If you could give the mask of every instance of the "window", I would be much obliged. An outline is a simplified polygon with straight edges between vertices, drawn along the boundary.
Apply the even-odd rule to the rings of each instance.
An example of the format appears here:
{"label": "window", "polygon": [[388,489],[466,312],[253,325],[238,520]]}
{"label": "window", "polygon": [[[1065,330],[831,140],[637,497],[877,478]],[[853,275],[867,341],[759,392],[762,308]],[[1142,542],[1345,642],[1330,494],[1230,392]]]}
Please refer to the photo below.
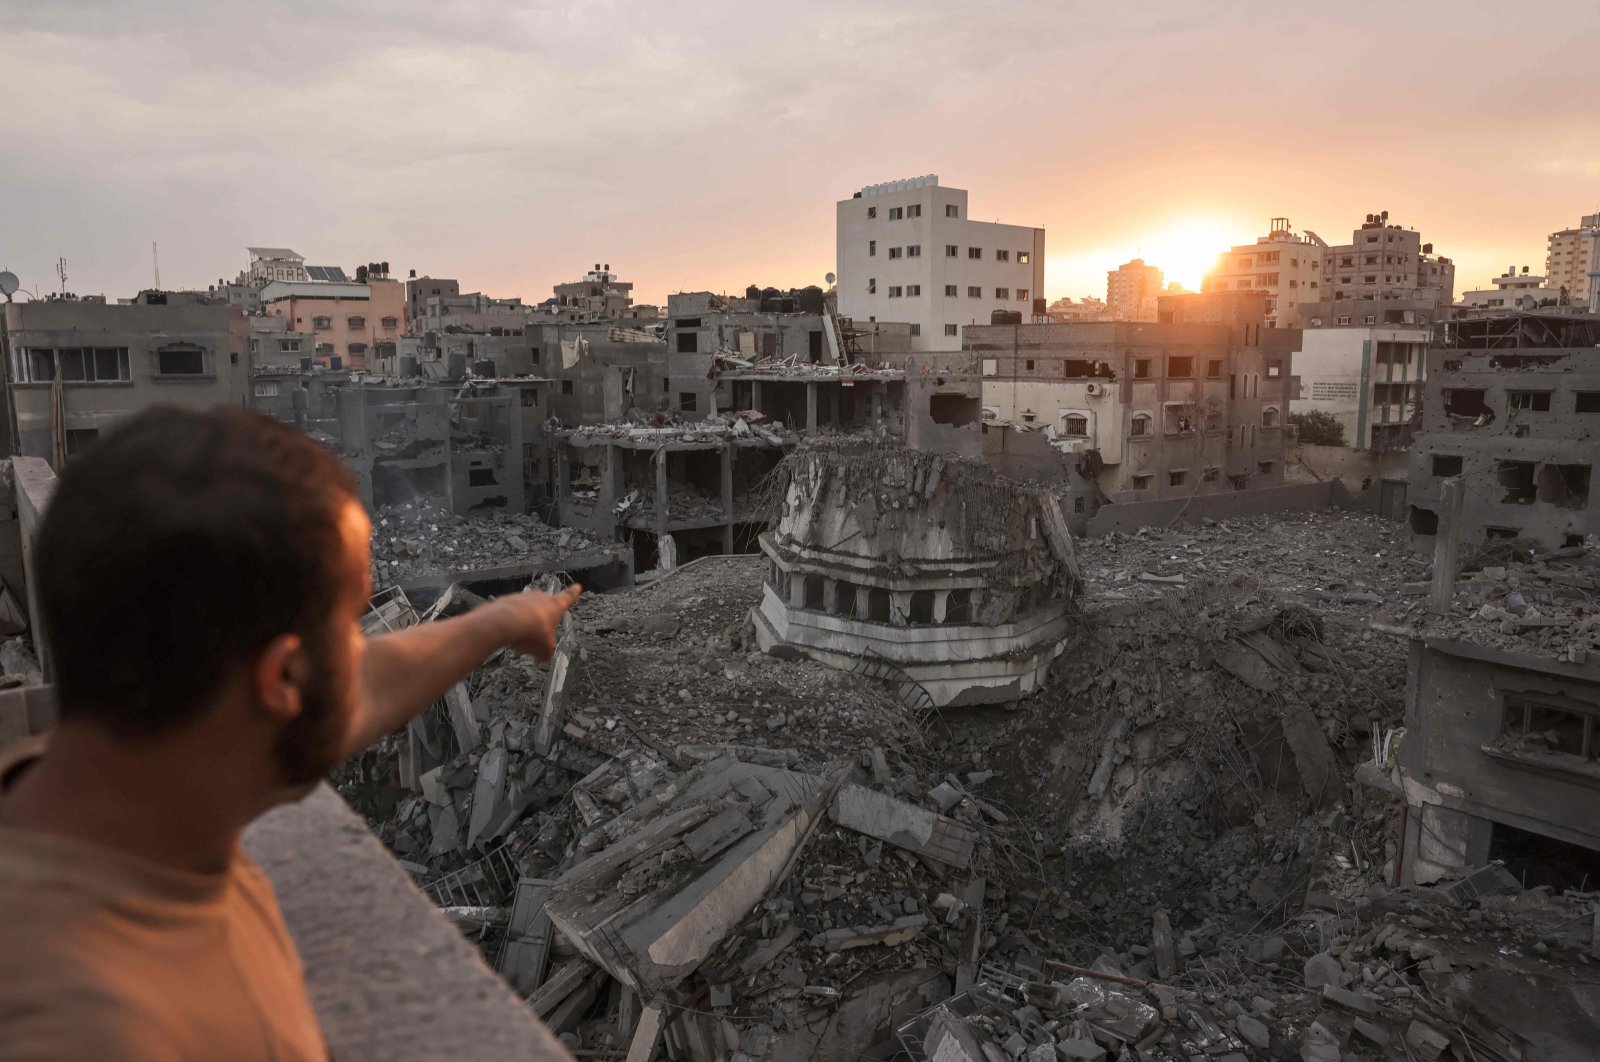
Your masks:
{"label": "window", "polygon": [[1557,697],[1540,698],[1519,694],[1507,694],[1499,749],[1509,752],[1562,755],[1593,762],[1600,753],[1595,738],[1595,723],[1597,711],[1593,706]]}
{"label": "window", "polygon": [[906,217],[911,218],[921,217],[921,205],[911,205],[906,208]]}
{"label": "window", "polygon": [[954,258],[958,257],[959,251],[958,245],[945,245],[945,253],[946,257]]}
{"label": "window", "polygon": [[358,329],[366,327],[366,321],[364,317],[358,315],[356,316],[351,316],[347,318],[347,327],[350,329]]}
{"label": "window", "polygon": [[1281,377],[1281,361],[1274,360],[1269,362],[1267,368],[1267,377],[1270,379],[1276,379]]}
{"label": "window", "polygon": [[1081,414],[1068,414],[1062,420],[1062,431],[1065,435],[1085,438],[1088,434],[1088,420],[1086,416]]}
{"label": "window", "polygon": [[998,300],[1004,300],[1009,298],[1009,288],[997,287],[995,290],[995,298]]}
{"label": "window", "polygon": [[1193,376],[1193,358],[1186,356],[1174,356],[1168,358],[1167,375],[1173,378],[1189,378]]}
{"label": "window", "polygon": [[1032,372],[1035,368],[1035,361],[1032,359],[1025,359],[1025,369]]}
{"label": "window", "polygon": [[906,257],[911,258],[916,258],[921,256],[921,249],[920,245],[910,245],[906,247]]}
{"label": "window", "polygon": [[1351,316],[1337,316],[1337,324],[1340,326],[1347,326],[1351,324]]}
{"label": "window", "polygon": [[696,394],[693,392],[679,392],[679,410],[685,412],[694,412],[697,407]]}
{"label": "window", "polygon": [[868,283],[868,294],[875,294],[877,290],[876,287],[876,278],[869,278]]}
{"label": "window", "polygon": [[944,330],[944,335],[948,337],[954,337],[958,335],[958,326],[954,324],[946,324],[943,326]]}
{"label": "window", "polygon": [[957,205],[953,204],[947,204],[945,207],[945,216],[951,218],[959,217],[959,210]]}
{"label": "window", "polygon": [[1154,477],[1150,474],[1132,475],[1132,488],[1135,490],[1145,490],[1149,488]]}
{"label": "window", "polygon": [[95,428],[85,429],[66,429],[66,455],[70,457],[81,452],[98,439],[99,429]]}
{"label": "window", "polygon": [[1130,437],[1146,437],[1150,435],[1151,418],[1148,414],[1140,413],[1131,418]]}
{"label": "window", "polygon": [[332,343],[318,343],[315,349],[315,353],[321,355],[327,355],[332,354],[334,349]]}
{"label": "window", "polygon": [[1147,379],[1150,377],[1151,359],[1136,359],[1134,365],[1134,377],[1137,379]]}
{"label": "window", "polygon": [[1204,430],[1208,432],[1216,432],[1221,430],[1222,422],[1221,412],[1216,411],[1207,411],[1204,417]]}
{"label": "window", "polygon": [[367,351],[368,347],[365,343],[349,343],[347,349],[349,355],[364,355]]}
{"label": "window", "polygon": [[898,207],[893,207],[889,209],[888,220],[899,220],[903,218],[904,214],[904,208]]}
{"label": "window", "polygon": [[920,297],[920,285],[907,285],[906,292],[908,297]]}
{"label": "window", "polygon": [[297,338],[279,340],[278,345],[280,353],[298,353],[301,348],[301,341]]}
{"label": "window", "polygon": [[1263,408],[1262,415],[1262,424],[1263,428],[1271,429],[1279,427],[1279,410],[1274,407],[1269,406]]}
{"label": "window", "polygon": [[1187,470],[1170,470],[1168,473],[1169,486],[1180,486],[1186,481]]}
{"label": "window", "polygon": [[332,318],[328,316],[314,316],[312,319],[314,329],[319,330],[324,330],[331,329],[332,325]]}
{"label": "window", "polygon": [[1364,258],[1364,264],[1369,265],[1377,264],[1379,258],[1375,255],[1366,255]]}
{"label": "window", "polygon": [[968,247],[968,255],[969,259],[982,259],[982,249],[975,247]]}
{"label": "window", "polygon": [[944,291],[945,297],[957,297],[959,289],[957,285],[945,285]]}
{"label": "window", "polygon": [[1169,403],[1163,406],[1164,416],[1164,430],[1166,434],[1182,434],[1192,432],[1195,428],[1190,408],[1184,403]]}
{"label": "window", "polygon": [[676,352],[681,353],[698,353],[698,332],[688,331],[681,331],[676,333]]}
{"label": "window", "polygon": [[876,240],[869,240],[868,251],[869,256],[876,256]]}
{"label": "window", "polygon": [[[561,380],[561,394],[567,396],[573,395],[574,391],[574,384],[572,380]],[[663,382],[664,386],[668,383],[664,380]]]}
{"label": "window", "polygon": [[1207,377],[1215,379],[1221,377],[1222,364],[1221,360],[1209,360],[1207,364]]}
{"label": "window", "polygon": [[892,260],[897,260],[902,258],[903,248],[897,246],[889,248],[888,253],[888,258]]}
{"label": "window", "polygon": [[888,298],[897,298],[902,296],[903,290],[902,286],[890,286],[888,289]]}
{"label": "window", "polygon": [[979,286],[968,286],[967,293],[969,298],[982,298],[982,288]]}
{"label": "window", "polygon": [[1376,323],[1376,315],[1366,315],[1364,318],[1364,324],[1368,325],[1372,325]]}
{"label": "window", "polygon": [[1507,392],[1508,408],[1514,411],[1518,410],[1538,412],[1546,412],[1550,411],[1551,391],[1541,391],[1513,390]]}
{"label": "window", "polygon": [[1022,302],[1027,302],[1029,297],[1029,293],[1028,289],[1017,289],[1016,296],[1017,301]]}
{"label": "window", "polygon": [[1275,463],[1270,461],[1258,462],[1258,472],[1262,475],[1271,475],[1274,469]]}
{"label": "window", "polygon": [[868,219],[875,219],[877,216],[877,209],[875,205],[867,207],[866,215]]}
{"label": "window", "polygon": [[257,382],[254,386],[254,396],[258,398],[269,397],[276,397],[279,393],[279,384],[275,381],[270,381],[266,382]]}
{"label": "window", "polygon": [[911,323],[909,326],[909,336],[918,337],[921,335],[921,327],[920,323]]}
{"label": "window", "polygon": [[1463,457],[1458,455],[1434,454],[1432,458],[1431,468],[1432,474],[1437,477],[1443,477],[1459,475],[1463,469]]}
{"label": "window", "polygon": [[1010,260],[1010,252],[1007,250],[997,249],[995,253],[996,257],[996,261],[1005,262]]}
{"label": "window", "polygon": [[1026,251],[1018,251],[1016,260],[1020,264],[1029,264],[1031,256],[1031,253]]}
{"label": "window", "polygon": [[23,369],[25,381],[48,382],[52,380],[59,361],[62,380],[74,382],[126,382],[131,380],[127,348],[64,348],[58,351],[44,348],[35,348],[28,351],[28,357]]}
{"label": "window", "polygon": [[1085,500],[1083,496],[1079,495],[1074,497],[1074,514],[1082,514],[1085,510]]}
{"label": "window", "polygon": [[381,319],[381,326],[386,330],[392,330],[398,327],[398,318],[391,316],[386,316]]}
{"label": "window", "polygon": [[1577,391],[1575,395],[1575,413],[1600,413],[1600,392],[1586,391]]}
{"label": "window", "polygon": [[189,346],[177,346],[157,351],[158,367],[158,374],[162,376],[196,376],[205,374],[204,353],[200,348]]}

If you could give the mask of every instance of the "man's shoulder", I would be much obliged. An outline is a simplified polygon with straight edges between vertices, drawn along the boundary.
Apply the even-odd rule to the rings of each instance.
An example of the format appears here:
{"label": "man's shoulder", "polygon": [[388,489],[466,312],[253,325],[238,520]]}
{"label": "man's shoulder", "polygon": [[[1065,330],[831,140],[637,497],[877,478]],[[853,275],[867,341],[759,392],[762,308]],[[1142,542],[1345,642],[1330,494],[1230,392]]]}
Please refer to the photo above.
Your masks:
{"label": "man's shoulder", "polygon": [[118,1060],[168,1059],[174,1056],[175,1032],[164,1024],[163,1011],[137,992],[125,991],[126,982],[97,975],[93,964],[69,953],[46,956],[34,955],[25,970],[5,970],[10,964],[0,959],[0,1030],[0,1060],[52,1058],[93,1058],[113,1050]]}

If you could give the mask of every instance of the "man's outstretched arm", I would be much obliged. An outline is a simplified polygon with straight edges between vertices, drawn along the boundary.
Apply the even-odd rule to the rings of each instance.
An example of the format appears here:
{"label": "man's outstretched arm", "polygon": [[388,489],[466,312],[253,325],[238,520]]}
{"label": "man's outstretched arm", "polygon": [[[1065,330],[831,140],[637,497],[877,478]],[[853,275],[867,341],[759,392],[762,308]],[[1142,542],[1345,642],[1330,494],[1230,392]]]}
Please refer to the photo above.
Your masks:
{"label": "man's outstretched arm", "polygon": [[545,660],[553,653],[559,620],[582,591],[576,583],[556,596],[534,591],[501,596],[460,617],[420,625],[368,638],[361,677],[359,715],[343,755],[351,756],[402,725],[429,706],[498,649],[509,647]]}

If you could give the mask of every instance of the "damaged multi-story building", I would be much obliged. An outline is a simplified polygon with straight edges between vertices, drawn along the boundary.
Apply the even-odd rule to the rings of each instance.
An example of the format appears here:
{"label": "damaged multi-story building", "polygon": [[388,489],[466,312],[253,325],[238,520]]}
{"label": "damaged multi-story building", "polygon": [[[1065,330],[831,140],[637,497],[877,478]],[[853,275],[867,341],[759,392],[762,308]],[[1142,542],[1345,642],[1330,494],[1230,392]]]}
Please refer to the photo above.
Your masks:
{"label": "damaged multi-story building", "polygon": [[1013,701],[1039,688],[1068,631],[1078,570],[1074,549],[1056,497],[1003,480],[980,462],[909,450],[811,445],[784,460],[775,482],[781,508],[772,530],[759,537],[768,565],[761,605],[752,612],[758,644],[767,652],[799,652],[848,671],[887,664],[939,706]]}
{"label": "damaged multi-story building", "polygon": [[[963,347],[981,361],[986,436],[985,453],[1002,468],[1047,443],[1066,477],[1072,516],[1081,518],[1107,503],[1136,502],[1276,486],[1283,482],[1284,426],[1299,330],[1266,327],[1265,295],[1245,294],[1162,296],[1160,321],[1154,323],[998,324],[966,328]],[[1041,445],[1030,447],[1010,434],[1037,435]]]}
{"label": "damaged multi-story building", "polygon": [[58,463],[93,441],[119,418],[152,405],[167,403],[200,407],[245,405],[250,376],[249,354],[250,330],[242,312],[219,299],[201,294],[145,291],[126,305],[109,304],[102,298],[59,298],[7,304],[3,307],[9,364],[10,411],[15,415],[11,442],[18,454],[44,457]]}
{"label": "damaged multi-story building", "polygon": [[1594,348],[1600,341],[1600,317],[1530,312],[1488,318],[1466,319],[1440,324],[1428,353],[1421,431],[1410,450],[1408,494],[1410,528],[1414,539],[1430,543],[1442,525],[1445,482],[1458,477],[1463,486],[1455,533],[1465,544],[1499,538],[1528,540],[1546,548],[1579,544],[1590,531],[1590,497],[1595,445],[1600,438],[1600,362],[1595,361]]}

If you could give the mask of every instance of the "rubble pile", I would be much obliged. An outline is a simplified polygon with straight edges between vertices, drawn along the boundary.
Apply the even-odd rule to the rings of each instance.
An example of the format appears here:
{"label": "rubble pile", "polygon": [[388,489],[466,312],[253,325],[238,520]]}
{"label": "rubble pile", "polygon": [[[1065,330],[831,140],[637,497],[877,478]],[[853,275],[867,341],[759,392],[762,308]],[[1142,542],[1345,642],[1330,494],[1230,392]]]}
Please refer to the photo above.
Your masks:
{"label": "rubble pile", "polygon": [[427,575],[467,572],[532,562],[609,548],[575,529],[549,527],[533,515],[490,509],[459,515],[422,497],[414,501],[381,507],[373,514],[371,544],[374,580],[378,587]]}
{"label": "rubble pile", "polygon": [[1147,600],[1165,596],[1175,587],[1203,579],[1221,583],[1242,575],[1261,588],[1293,596],[1325,613],[1365,615],[1389,602],[1408,601],[1427,594],[1432,559],[1411,551],[1405,526],[1357,511],[1330,511],[1311,513],[1289,512],[1260,517],[1219,521],[1205,517],[1192,526],[1175,529],[1146,528],[1132,533],[1115,532],[1084,544],[1084,575],[1091,595],[1108,600]]}
{"label": "rubble pile", "polygon": [[[1399,803],[1386,791],[1349,781],[1400,719],[1406,671],[1404,643],[1367,629],[1373,602],[1341,599],[1367,589],[1393,603],[1386,575],[1415,574],[1410,558],[1387,555],[1388,530],[1356,517],[1332,534],[1310,523],[1296,576],[1299,516],[1080,544],[1090,599],[1047,689],[1009,713],[988,709],[914,715],[887,685],[807,659],[759,655],[747,619],[764,577],[756,558],[706,558],[640,588],[579,599],[549,665],[508,653],[490,660],[438,706],[347,768],[340,789],[528,1003],[582,1057],[794,1059],[891,1056],[1001,1062],[1040,1059],[1522,1059],[1574,1057],[1597,1011],[1596,893],[1527,889],[1496,864],[1431,888],[1393,889]],[[1116,578],[1117,571],[1184,577],[1182,584]],[[1247,563],[1230,562],[1219,547],[1232,534]]]}
{"label": "rubble pile", "polygon": [[1581,664],[1600,651],[1600,553],[1580,545],[1539,553],[1509,543],[1497,549],[1479,550],[1463,561],[1449,616],[1430,614],[1427,599],[1411,601],[1385,610],[1379,622],[1398,631],[1460,640],[1501,649]]}

